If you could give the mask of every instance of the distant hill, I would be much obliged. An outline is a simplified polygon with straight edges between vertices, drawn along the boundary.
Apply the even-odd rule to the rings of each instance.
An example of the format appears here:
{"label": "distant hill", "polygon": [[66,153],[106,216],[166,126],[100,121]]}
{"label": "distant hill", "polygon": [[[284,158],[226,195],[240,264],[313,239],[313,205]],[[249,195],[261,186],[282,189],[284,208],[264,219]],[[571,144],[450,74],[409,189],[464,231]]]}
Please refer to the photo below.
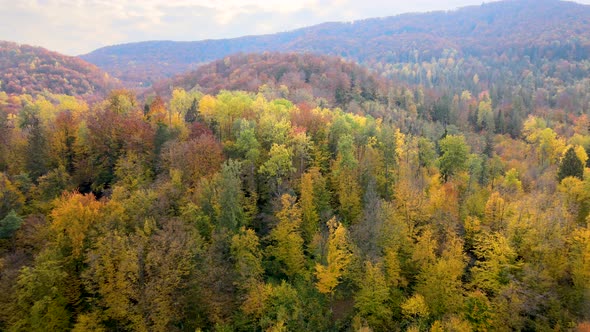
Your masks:
{"label": "distant hill", "polygon": [[43,48],[17,44],[10,42],[0,41],[0,90],[10,94],[35,94],[47,91],[51,93],[73,95],[85,97],[98,96],[105,96],[109,90],[120,85],[117,80],[113,79],[106,73],[94,65],[79,58],[63,55]]}
{"label": "distant hill", "polygon": [[345,107],[354,102],[359,106],[368,101],[383,101],[387,95],[388,81],[357,64],[345,61],[338,57],[307,54],[262,53],[264,54],[240,54],[229,56],[200,67],[195,70],[155,84],[151,89],[147,90],[147,94],[154,93],[164,96],[170,95],[170,88],[179,87],[188,90],[195,88],[202,92],[210,94],[216,94],[221,90],[242,90],[254,92],[261,90],[275,98],[287,98],[297,103],[313,103],[316,98],[323,100],[327,106]]}
{"label": "distant hill", "polygon": [[359,62],[382,62],[386,63],[427,61],[451,50],[462,57],[476,57],[492,55],[519,56],[528,56],[531,61],[538,59],[565,59],[574,60],[587,59],[590,53],[590,6],[555,0],[515,0],[498,2],[462,8],[454,11],[399,15],[393,17],[370,19],[348,23],[327,23],[283,33],[218,40],[210,40],[190,42],[152,41],[104,47],[81,57],[125,81],[144,85],[194,68],[198,65],[233,53],[270,51],[315,53],[340,56]]}

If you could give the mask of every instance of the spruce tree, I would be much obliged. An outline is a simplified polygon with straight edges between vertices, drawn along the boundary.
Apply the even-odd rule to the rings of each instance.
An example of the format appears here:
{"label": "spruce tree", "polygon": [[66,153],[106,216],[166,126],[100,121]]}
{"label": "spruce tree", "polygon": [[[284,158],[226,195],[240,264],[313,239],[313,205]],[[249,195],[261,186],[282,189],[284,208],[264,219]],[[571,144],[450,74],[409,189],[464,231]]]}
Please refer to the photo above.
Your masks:
{"label": "spruce tree", "polygon": [[559,167],[558,174],[558,180],[561,182],[564,178],[572,176],[583,180],[583,176],[584,168],[583,162],[578,158],[573,147],[570,147],[563,158]]}

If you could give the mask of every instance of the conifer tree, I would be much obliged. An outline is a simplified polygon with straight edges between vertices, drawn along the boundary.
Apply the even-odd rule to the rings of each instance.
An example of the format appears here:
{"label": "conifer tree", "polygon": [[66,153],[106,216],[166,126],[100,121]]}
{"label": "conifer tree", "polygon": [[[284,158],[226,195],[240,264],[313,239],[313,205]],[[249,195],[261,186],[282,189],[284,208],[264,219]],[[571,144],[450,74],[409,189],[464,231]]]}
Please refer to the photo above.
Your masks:
{"label": "conifer tree", "polygon": [[570,147],[563,158],[559,167],[558,174],[558,180],[561,182],[564,178],[572,176],[583,180],[584,165],[583,164],[576,154],[574,147]]}

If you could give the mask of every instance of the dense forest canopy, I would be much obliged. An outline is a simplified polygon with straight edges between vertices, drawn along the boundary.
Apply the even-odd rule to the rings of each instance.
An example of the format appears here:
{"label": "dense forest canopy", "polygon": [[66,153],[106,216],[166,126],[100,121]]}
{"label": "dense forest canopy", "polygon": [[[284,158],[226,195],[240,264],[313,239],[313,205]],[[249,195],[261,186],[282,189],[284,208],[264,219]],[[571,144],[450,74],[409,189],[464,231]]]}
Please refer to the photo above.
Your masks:
{"label": "dense forest canopy", "polygon": [[87,98],[104,98],[110,90],[117,87],[120,83],[95,66],[76,57],[70,57],[38,47],[0,41],[0,91],[10,94],[34,94],[46,92],[61,94],[80,96]]}
{"label": "dense forest canopy", "polygon": [[[184,44],[185,51],[175,52],[176,43],[143,43],[102,49],[86,58],[114,53],[105,67],[129,83],[147,83],[151,86],[136,90],[116,89],[116,82],[92,65],[39,48],[0,42],[0,331],[588,331],[590,325],[590,63],[587,57],[588,7],[566,2],[519,0],[487,4],[444,13],[411,14],[346,24],[331,23],[278,35]],[[300,52],[333,49],[337,56],[277,52],[226,54],[270,45]],[[186,70],[199,61],[217,59],[183,74],[152,84],[156,79]],[[196,51],[207,44],[211,59]]]}
{"label": "dense forest canopy", "polygon": [[[129,90],[114,91],[108,98],[90,106],[83,101],[68,96],[16,96],[22,107],[2,113],[0,164],[0,227],[1,273],[0,327],[16,331],[47,330],[272,330],[539,330],[587,326],[590,319],[590,245],[587,153],[590,143],[587,115],[573,118],[573,125],[529,114],[518,138],[494,133],[490,95],[462,96],[456,119],[466,119],[474,104],[478,113],[474,123],[434,121],[424,114],[398,106],[384,107],[389,117],[350,114],[339,109],[300,107],[285,99],[266,99],[263,92],[220,91],[216,96],[176,88],[168,102],[157,96],[143,106]],[[392,105],[402,105],[406,94],[394,95]]]}
{"label": "dense forest canopy", "polygon": [[388,92],[393,86],[390,81],[355,63],[345,61],[338,57],[291,53],[233,54],[232,55],[200,67],[196,70],[157,83],[150,89],[145,90],[143,94],[149,97],[154,95],[171,96],[173,89],[178,87],[188,90],[195,90],[209,94],[216,94],[223,90],[239,90],[253,92],[263,92],[267,98],[286,98],[297,104],[318,105],[346,108],[350,112],[362,112],[372,105],[376,108],[386,99]]}

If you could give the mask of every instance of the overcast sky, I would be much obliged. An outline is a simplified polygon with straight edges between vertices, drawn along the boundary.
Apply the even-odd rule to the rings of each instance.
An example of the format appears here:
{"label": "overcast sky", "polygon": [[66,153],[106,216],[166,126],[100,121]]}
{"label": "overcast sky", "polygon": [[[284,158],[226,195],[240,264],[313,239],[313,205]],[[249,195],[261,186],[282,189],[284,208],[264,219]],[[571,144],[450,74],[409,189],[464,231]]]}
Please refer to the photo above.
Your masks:
{"label": "overcast sky", "polygon": [[[84,54],[102,46],[130,42],[149,40],[194,40],[228,38],[246,35],[280,32],[328,21],[349,21],[363,18],[388,16],[409,12],[421,12],[437,10],[449,10],[468,5],[479,5],[484,2],[479,0],[274,0],[0,0],[0,39],[40,46],[70,55]],[[577,2],[590,4],[590,0],[581,0]]]}

